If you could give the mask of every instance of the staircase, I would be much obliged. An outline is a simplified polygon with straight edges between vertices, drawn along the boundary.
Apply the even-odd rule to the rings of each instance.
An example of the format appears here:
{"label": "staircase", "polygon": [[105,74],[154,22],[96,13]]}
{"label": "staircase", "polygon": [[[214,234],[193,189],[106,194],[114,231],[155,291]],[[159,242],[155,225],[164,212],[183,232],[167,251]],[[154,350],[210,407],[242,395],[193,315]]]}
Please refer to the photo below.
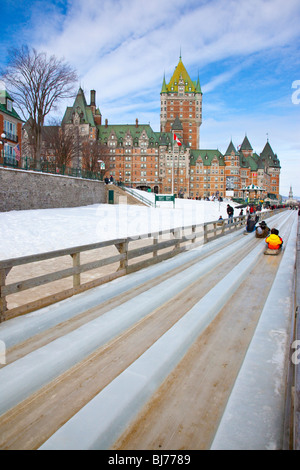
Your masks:
{"label": "staircase", "polygon": [[140,205],[144,206],[148,205],[137,198],[123,190],[122,187],[112,184],[108,184],[107,186],[106,184],[107,198],[106,198],[108,202],[108,191],[113,189],[114,193],[114,204],[119,204]]}

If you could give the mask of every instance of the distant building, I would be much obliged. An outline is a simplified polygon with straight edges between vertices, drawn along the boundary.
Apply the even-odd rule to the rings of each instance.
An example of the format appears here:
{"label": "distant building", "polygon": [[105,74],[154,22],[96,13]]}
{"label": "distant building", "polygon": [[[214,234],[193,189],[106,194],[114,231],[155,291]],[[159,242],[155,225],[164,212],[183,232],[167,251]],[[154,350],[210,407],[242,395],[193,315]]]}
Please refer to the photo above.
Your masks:
{"label": "distant building", "polygon": [[295,206],[299,205],[299,201],[296,199],[294,199],[293,195],[292,186],[290,186],[290,189],[288,198],[285,202],[285,204],[291,206]]}
{"label": "distant building", "polygon": [[21,166],[22,138],[22,127],[23,121],[15,110],[13,105],[14,101],[6,90],[0,90],[0,164],[10,166],[19,167]]}

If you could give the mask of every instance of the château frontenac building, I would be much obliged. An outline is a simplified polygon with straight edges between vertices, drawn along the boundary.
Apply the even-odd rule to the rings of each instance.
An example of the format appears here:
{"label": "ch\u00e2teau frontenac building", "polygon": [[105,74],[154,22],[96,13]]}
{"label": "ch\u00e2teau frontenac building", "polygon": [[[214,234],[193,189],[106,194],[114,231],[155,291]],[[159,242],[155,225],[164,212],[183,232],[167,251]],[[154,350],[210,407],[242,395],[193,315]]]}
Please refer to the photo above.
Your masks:
{"label": "ch\u00e2teau frontenac building", "polygon": [[[91,142],[97,141],[101,149],[99,161],[105,168],[105,175],[132,187],[146,189],[159,193],[174,193],[193,198],[206,197],[214,195],[223,197],[230,196],[244,198],[248,196],[263,198],[269,196],[279,199],[280,163],[268,140],[260,154],[255,153],[246,135],[241,145],[237,149],[231,140],[223,154],[219,149],[201,149],[200,128],[202,121],[202,94],[199,77],[193,81],[190,77],[180,57],[174,73],[168,82],[164,76],[160,96],[160,131],[154,131],[149,124],[139,123],[138,118],[133,124],[110,124],[106,118],[103,122],[101,113],[96,104],[96,92],[92,89],[90,97],[90,104],[87,103],[83,90],[80,88],[72,106],[67,108],[61,125],[80,140]],[[73,159],[72,164],[84,168],[85,160],[79,151],[78,158]],[[174,133],[179,140],[182,145],[178,145],[174,139]],[[255,188],[255,192],[251,193],[251,188]]]}

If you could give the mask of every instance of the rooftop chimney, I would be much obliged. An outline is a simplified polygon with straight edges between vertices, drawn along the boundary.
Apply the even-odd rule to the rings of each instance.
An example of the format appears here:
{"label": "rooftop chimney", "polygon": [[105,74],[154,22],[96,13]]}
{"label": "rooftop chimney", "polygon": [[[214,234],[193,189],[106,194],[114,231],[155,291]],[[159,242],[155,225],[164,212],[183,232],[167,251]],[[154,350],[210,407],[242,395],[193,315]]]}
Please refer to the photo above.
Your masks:
{"label": "rooftop chimney", "polygon": [[90,105],[92,106],[96,106],[96,92],[95,90],[91,90],[90,94],[91,100],[91,101]]}

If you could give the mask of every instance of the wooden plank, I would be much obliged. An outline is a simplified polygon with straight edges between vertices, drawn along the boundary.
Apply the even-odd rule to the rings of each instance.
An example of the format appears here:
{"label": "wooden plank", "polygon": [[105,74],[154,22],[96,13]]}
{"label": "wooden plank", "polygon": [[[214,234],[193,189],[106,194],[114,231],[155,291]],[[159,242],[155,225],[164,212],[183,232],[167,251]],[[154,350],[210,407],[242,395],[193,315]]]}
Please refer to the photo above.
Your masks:
{"label": "wooden plank", "polygon": [[151,253],[155,251],[159,251],[159,250],[168,248],[174,246],[177,242],[177,240],[171,239],[172,240],[167,240],[162,242],[158,242],[157,244],[138,248],[134,249],[128,251],[128,259],[131,259]]}
{"label": "wooden plank", "polygon": [[72,253],[79,252],[88,251],[113,245],[127,241],[123,238],[121,239],[110,240],[106,241],[92,244],[73,247],[66,249],[57,250],[49,252],[42,253],[15,258],[0,261],[0,269],[6,268],[10,268],[14,266],[17,266],[50,259],[67,255],[72,255]]}
{"label": "wooden plank", "polygon": [[98,286],[120,277],[126,275],[126,270],[121,270],[104,276],[100,278],[90,281],[86,283],[82,284],[76,288],[71,288],[31,302],[25,304],[6,311],[4,317],[4,321],[30,312],[48,306],[77,294]]}
{"label": "wooden plank", "polygon": [[111,264],[116,262],[121,261],[126,258],[126,254],[122,254],[116,255],[103,259],[91,262],[81,265],[50,273],[40,276],[21,281],[4,286],[1,290],[1,294],[3,297],[22,291],[35,287],[36,287],[52,282],[63,279],[70,276],[79,274],[84,272]]}
{"label": "wooden plank", "polygon": [[127,274],[138,271],[139,270],[150,266],[173,257],[182,252],[186,250],[186,249],[187,248],[183,247],[177,250],[173,250],[166,253],[161,254],[154,258],[154,257],[135,263],[131,265],[128,265],[127,270]]}

